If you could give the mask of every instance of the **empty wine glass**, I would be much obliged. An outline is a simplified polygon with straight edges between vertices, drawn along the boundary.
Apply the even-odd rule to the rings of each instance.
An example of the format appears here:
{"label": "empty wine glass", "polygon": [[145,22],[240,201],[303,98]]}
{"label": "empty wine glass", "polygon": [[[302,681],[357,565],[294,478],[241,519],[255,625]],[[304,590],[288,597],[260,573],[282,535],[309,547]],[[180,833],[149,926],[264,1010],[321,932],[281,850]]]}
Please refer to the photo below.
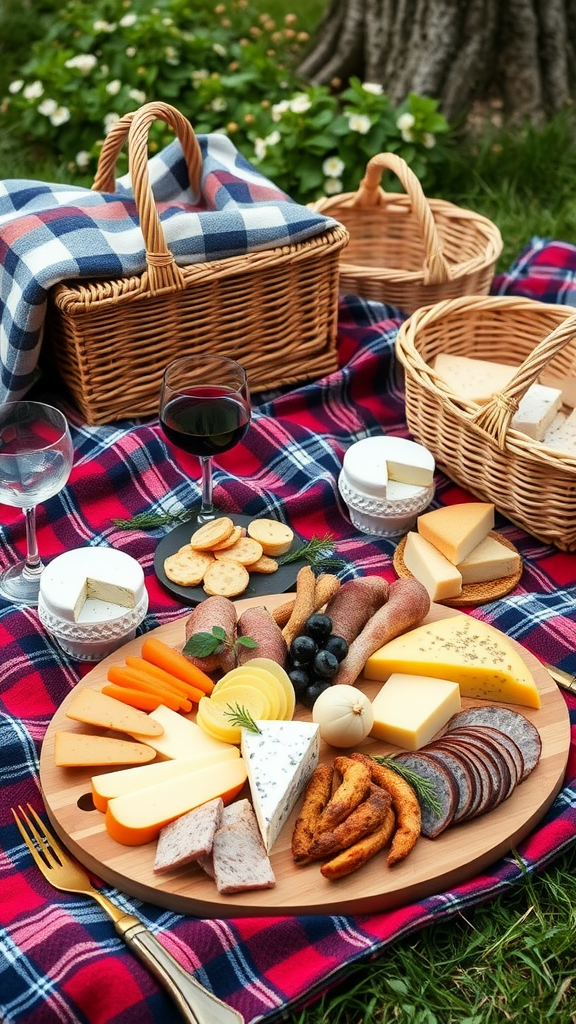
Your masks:
{"label": "empty wine glass", "polygon": [[21,401],[0,405],[0,503],[21,508],[25,512],[26,524],[27,556],[25,560],[10,567],[0,575],[0,593],[11,600],[29,605],[37,605],[41,574],[44,568],[38,550],[36,532],[36,506],[59,492],[67,482],[73,462],[73,447],[67,420],[59,410],[49,405],[31,401]]}
{"label": "empty wine glass", "polygon": [[216,517],[212,494],[212,457],[229,450],[243,438],[249,426],[251,414],[250,396],[245,372],[242,366],[233,360],[220,355],[195,355],[180,357],[172,361],[164,371],[160,400],[160,421],[163,433],[177,447],[200,458],[202,478],[202,500],[198,520],[200,524]]}

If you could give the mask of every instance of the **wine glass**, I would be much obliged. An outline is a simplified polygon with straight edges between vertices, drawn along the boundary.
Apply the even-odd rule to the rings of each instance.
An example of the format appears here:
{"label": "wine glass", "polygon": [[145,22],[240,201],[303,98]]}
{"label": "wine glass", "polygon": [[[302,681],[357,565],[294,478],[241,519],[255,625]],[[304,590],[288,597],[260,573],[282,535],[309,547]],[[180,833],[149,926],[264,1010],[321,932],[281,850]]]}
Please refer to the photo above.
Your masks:
{"label": "wine glass", "polygon": [[39,555],[36,534],[36,506],[59,492],[67,482],[73,462],[73,447],[67,420],[59,410],[49,405],[32,401],[19,401],[0,405],[0,503],[21,508],[26,514],[27,559],[10,567],[0,575],[0,594],[14,601],[29,605],[37,605],[40,585],[40,577],[44,567]]}
{"label": "wine glass", "polygon": [[220,355],[187,355],[175,359],[167,367],[163,376],[160,400],[160,424],[165,435],[175,446],[198,457],[201,465],[202,487],[201,508],[197,518],[200,523],[216,518],[212,494],[212,457],[229,450],[241,440],[248,430],[251,414],[250,395],[245,371],[239,363]]}

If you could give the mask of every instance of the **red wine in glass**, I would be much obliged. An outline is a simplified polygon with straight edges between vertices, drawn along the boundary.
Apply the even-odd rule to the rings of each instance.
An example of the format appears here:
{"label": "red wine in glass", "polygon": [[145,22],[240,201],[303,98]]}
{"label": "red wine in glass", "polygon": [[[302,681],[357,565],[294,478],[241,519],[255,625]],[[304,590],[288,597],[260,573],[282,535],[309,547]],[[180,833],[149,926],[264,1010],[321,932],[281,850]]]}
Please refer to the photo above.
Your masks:
{"label": "red wine in glass", "polygon": [[171,362],[164,372],[160,401],[160,423],[165,436],[174,446],[200,458],[202,474],[202,504],[198,518],[200,523],[215,517],[212,496],[212,457],[229,450],[241,440],[248,430],[251,414],[250,396],[245,371],[238,363],[226,357],[209,355],[205,356],[183,356]]}

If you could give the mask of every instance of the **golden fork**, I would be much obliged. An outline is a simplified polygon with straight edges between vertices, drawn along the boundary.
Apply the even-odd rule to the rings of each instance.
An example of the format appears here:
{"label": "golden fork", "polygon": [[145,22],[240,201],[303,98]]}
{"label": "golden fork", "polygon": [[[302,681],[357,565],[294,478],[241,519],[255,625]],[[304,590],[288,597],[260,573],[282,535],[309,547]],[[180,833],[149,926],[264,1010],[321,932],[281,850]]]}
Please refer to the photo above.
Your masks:
{"label": "golden fork", "polygon": [[217,998],[189,975],[137,917],[123,912],[103,894],[93,887],[86,873],[59,843],[31,806],[27,804],[31,818],[21,806],[11,810],[21,835],[36,864],[50,884],[62,891],[82,893],[95,899],[114,922],[117,932],[166,989],[189,1024],[245,1024],[241,1014]]}

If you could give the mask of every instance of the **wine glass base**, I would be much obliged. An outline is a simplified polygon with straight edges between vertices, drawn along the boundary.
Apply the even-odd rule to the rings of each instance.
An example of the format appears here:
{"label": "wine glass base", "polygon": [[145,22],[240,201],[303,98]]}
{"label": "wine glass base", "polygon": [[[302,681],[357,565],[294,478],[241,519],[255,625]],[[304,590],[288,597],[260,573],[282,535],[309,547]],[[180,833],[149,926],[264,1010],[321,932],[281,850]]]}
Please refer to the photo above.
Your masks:
{"label": "wine glass base", "polygon": [[210,510],[200,511],[197,515],[197,521],[200,525],[204,524],[216,519],[219,514],[215,509]]}
{"label": "wine glass base", "polygon": [[37,575],[31,575],[26,570],[26,562],[22,561],[5,570],[0,576],[0,596],[4,597],[11,601],[35,607],[38,603],[41,569]]}

